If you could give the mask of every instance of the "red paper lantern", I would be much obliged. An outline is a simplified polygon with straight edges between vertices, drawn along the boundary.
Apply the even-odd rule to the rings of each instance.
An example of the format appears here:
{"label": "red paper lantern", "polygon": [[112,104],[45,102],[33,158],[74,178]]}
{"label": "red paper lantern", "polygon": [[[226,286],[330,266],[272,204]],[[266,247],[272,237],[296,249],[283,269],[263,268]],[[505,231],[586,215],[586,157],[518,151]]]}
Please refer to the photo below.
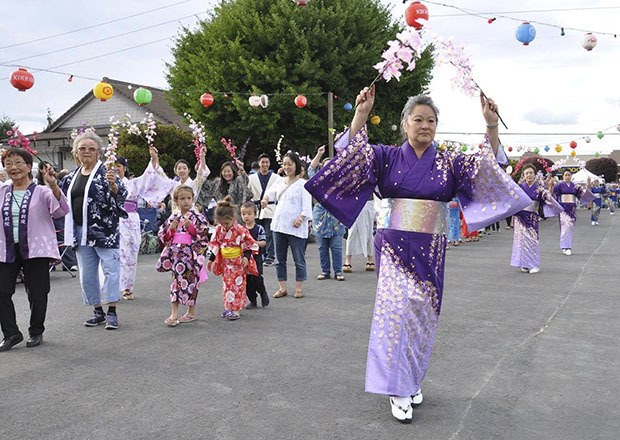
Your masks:
{"label": "red paper lantern", "polygon": [[513,151],[513,147],[511,146],[508,147],[508,152],[512,152]]}
{"label": "red paper lantern", "polygon": [[211,94],[207,93],[205,93],[201,95],[200,100],[201,104],[205,107],[207,107],[211,106],[214,102],[214,98]]}
{"label": "red paper lantern", "polygon": [[24,68],[20,68],[13,72],[10,77],[10,81],[11,85],[20,91],[23,92],[31,88],[34,84],[34,76]]}
{"label": "red paper lantern", "polygon": [[571,141],[569,145],[571,149],[575,149],[577,146],[577,142],[573,140],[574,141]]}
{"label": "red paper lantern", "polygon": [[408,25],[413,27],[417,30],[421,30],[424,24],[417,19],[428,20],[429,18],[429,13],[427,7],[418,1],[414,1],[406,8],[405,13],[405,20]]}
{"label": "red paper lantern", "polygon": [[307,98],[303,95],[299,95],[294,99],[295,104],[298,108],[302,108],[306,106],[307,104]]}

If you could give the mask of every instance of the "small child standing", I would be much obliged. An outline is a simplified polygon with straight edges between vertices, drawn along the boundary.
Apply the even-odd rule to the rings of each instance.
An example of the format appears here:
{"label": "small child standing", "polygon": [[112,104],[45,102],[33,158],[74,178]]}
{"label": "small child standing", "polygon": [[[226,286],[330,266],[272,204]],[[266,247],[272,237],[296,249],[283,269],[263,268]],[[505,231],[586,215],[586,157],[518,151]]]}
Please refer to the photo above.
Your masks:
{"label": "small child standing", "polygon": [[257,307],[257,293],[260,294],[262,307],[267,307],[269,304],[269,298],[264,284],[263,271],[263,249],[266,245],[266,236],[265,229],[260,225],[255,222],[257,211],[256,206],[254,202],[245,202],[241,207],[241,216],[246,227],[259,246],[259,252],[252,255],[256,264],[259,276],[248,274],[246,281],[246,293],[249,303],[246,308],[252,309]]}
{"label": "small child standing", "polygon": [[[175,327],[180,323],[193,322],[196,318],[195,306],[200,282],[206,281],[205,256],[208,244],[208,224],[203,215],[195,212],[192,208],[194,201],[194,193],[191,187],[184,185],[180,185],[173,191],[173,199],[180,211],[173,212],[161,227],[158,233],[159,238],[165,245],[156,266],[156,270],[160,272],[172,271],[173,280],[170,288],[171,314],[164,322],[171,327]],[[187,312],[179,318],[178,313],[179,304],[187,305]]]}
{"label": "small child standing", "polygon": [[215,274],[222,275],[224,311],[221,316],[232,321],[240,318],[240,312],[246,305],[247,300],[246,291],[246,277],[248,273],[258,276],[256,264],[251,255],[259,252],[259,246],[245,227],[237,223],[236,219],[239,214],[238,206],[234,205],[231,197],[227,196],[219,201],[215,210],[215,220],[217,225],[210,243],[211,256],[207,267]]}

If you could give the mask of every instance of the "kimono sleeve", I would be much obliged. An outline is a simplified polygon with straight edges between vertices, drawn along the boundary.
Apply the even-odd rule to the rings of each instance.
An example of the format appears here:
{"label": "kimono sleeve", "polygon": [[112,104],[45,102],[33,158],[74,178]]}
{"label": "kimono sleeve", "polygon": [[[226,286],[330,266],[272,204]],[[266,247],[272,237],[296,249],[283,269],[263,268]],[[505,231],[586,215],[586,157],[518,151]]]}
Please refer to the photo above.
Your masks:
{"label": "kimono sleeve", "polygon": [[349,142],[349,134],[348,130],[339,138],[335,145],[337,154],[310,179],[305,185],[306,189],[314,198],[347,227],[351,227],[370,197],[377,183],[378,158],[375,150],[368,142],[366,127],[362,128]]}
{"label": "kimono sleeve", "polygon": [[585,204],[593,202],[596,198],[589,188],[584,189],[583,187],[577,187],[577,196],[581,202]]}
{"label": "kimono sleeve", "polygon": [[151,206],[156,205],[164,199],[175,187],[175,182],[169,179],[159,166],[156,170],[153,166],[150,161],[144,173],[140,176],[129,181],[127,186],[131,195],[138,195],[146,200]]}
{"label": "kimono sleeve", "polygon": [[64,193],[61,189],[60,193],[61,195],[60,200],[55,197],[51,189],[44,187],[46,191],[45,192],[45,197],[46,203],[49,208],[49,212],[52,218],[61,218],[68,214],[70,210],[68,205],[68,201]]}
{"label": "kimono sleeve", "polygon": [[563,207],[560,204],[553,196],[553,195],[550,191],[546,189],[542,189],[540,192],[540,202],[543,203],[543,214],[545,218],[557,216],[564,211]]}
{"label": "kimono sleeve", "polygon": [[496,157],[487,140],[478,151],[470,155],[454,152],[453,162],[458,198],[469,230],[477,230],[517,213],[527,207],[531,202],[530,198],[499,165]]}

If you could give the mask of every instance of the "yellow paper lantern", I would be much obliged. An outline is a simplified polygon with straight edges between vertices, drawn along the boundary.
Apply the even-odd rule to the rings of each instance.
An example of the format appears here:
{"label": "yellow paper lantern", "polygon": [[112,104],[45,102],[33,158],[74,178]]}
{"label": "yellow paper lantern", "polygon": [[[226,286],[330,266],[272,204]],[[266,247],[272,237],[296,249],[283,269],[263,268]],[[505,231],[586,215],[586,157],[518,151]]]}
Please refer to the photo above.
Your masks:
{"label": "yellow paper lantern", "polygon": [[555,146],[555,150],[558,154],[559,153],[562,151],[562,146],[558,144],[558,145]]}
{"label": "yellow paper lantern", "polygon": [[377,125],[381,122],[381,118],[377,115],[375,115],[370,118],[371,125]]}
{"label": "yellow paper lantern", "polygon": [[98,82],[93,89],[93,93],[96,98],[104,102],[111,98],[113,96],[114,92],[112,85],[108,83],[104,82]]}
{"label": "yellow paper lantern", "polygon": [[577,154],[576,151],[571,151],[570,156],[574,158],[576,155]]}

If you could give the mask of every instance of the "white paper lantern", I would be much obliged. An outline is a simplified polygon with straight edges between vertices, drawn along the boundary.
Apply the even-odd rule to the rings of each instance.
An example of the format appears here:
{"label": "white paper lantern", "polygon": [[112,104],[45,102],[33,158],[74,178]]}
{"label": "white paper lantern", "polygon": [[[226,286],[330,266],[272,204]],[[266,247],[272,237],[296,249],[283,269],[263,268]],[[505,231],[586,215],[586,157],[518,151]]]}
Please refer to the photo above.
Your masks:
{"label": "white paper lantern", "polygon": [[260,106],[264,108],[266,108],[268,107],[269,99],[267,95],[261,95],[260,98]]}
{"label": "white paper lantern", "polygon": [[261,98],[260,96],[252,95],[254,96],[250,96],[248,100],[251,107],[257,107],[261,105]]}
{"label": "white paper lantern", "polygon": [[391,130],[393,131],[397,131],[398,127],[398,126],[394,124],[394,125],[391,126]]}
{"label": "white paper lantern", "polygon": [[588,143],[592,142],[591,141],[591,138],[588,136],[585,137],[585,142]]}
{"label": "white paper lantern", "polygon": [[588,51],[591,51],[597,44],[597,37],[591,33],[586,33],[583,38],[582,42],[582,46]]}

